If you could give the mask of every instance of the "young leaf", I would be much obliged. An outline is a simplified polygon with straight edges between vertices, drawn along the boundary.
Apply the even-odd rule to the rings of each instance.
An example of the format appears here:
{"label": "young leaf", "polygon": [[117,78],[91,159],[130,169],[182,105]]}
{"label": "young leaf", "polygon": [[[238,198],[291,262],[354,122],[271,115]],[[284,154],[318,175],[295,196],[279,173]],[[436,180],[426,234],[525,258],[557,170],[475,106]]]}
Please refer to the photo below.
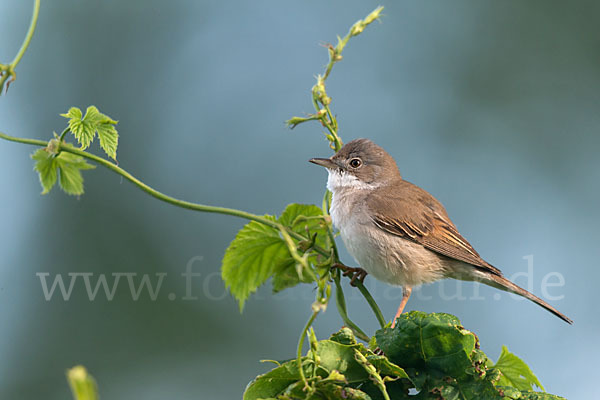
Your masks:
{"label": "young leaf", "polygon": [[103,114],[94,106],[88,106],[85,116],[82,116],[82,112],[79,108],[75,107],[70,108],[66,114],[60,115],[69,119],[68,125],[70,130],[74,135],[81,146],[82,149],[86,149],[92,142],[97,132],[99,137],[101,146],[108,156],[116,160],[116,152],[118,144],[118,134],[115,126],[118,122]]}
{"label": "young leaf", "polygon": [[92,123],[91,119],[87,112],[84,118],[80,109],[72,106],[66,114],[59,114],[62,116],[69,119],[68,125],[70,130],[73,134],[83,149],[86,149],[93,141],[95,134],[95,127]]}
{"label": "young leaf", "polygon": [[43,189],[42,194],[47,194],[53,187],[56,183],[57,179],[57,169],[54,160],[55,156],[42,148],[32,154],[31,157],[36,162],[34,165],[34,170],[38,172],[41,185]]}
{"label": "young leaf", "polygon": [[116,153],[118,145],[118,134],[116,128],[113,126],[118,122],[108,119],[98,125],[97,130],[101,146],[107,155],[115,160],[116,160]]}
{"label": "young leaf", "polygon": [[[226,286],[239,303],[240,311],[242,311],[247,298],[272,275],[275,266],[289,256],[288,250],[277,229],[259,223],[255,221],[251,221],[240,230],[226,251],[222,263],[222,277]],[[273,216],[266,216],[270,219],[275,220]]]}
{"label": "young leaf", "polygon": [[59,184],[62,190],[68,194],[73,195],[80,195],[84,193],[83,182],[83,178],[81,174],[81,170],[93,169],[95,166],[89,164],[81,157],[66,152],[62,152],[57,155],[52,154],[45,149],[38,149],[31,157],[36,161],[34,168],[38,173],[43,190],[42,194],[46,194],[54,187],[59,176]]}
{"label": "young leaf", "polygon": [[527,364],[515,355],[509,352],[506,346],[502,346],[502,350],[498,360],[493,367],[501,371],[502,375],[496,384],[506,386],[511,386],[523,391],[533,390],[533,385],[537,385],[540,389],[545,390],[544,388],[538,379],[533,373]]}
{"label": "young leaf", "polygon": [[[309,274],[300,275],[297,269],[298,265],[292,257],[285,242],[277,229],[252,221],[242,228],[226,251],[222,263],[222,277],[226,286],[238,301],[241,311],[248,297],[270,278],[273,277],[273,286],[275,291],[294,286],[299,283],[312,281]],[[290,204],[284,211],[277,221],[283,225],[305,236],[316,234],[314,241],[316,245],[324,246],[326,242],[326,231],[321,222],[322,210],[316,206],[310,205]],[[268,216],[274,221],[274,217]]]}
{"label": "young leaf", "polygon": [[80,195],[84,193],[83,180],[81,170],[86,170],[95,168],[94,166],[89,164],[81,157],[66,152],[62,152],[55,158],[59,171],[59,175],[60,177],[59,184],[62,190],[68,194],[73,195]]}

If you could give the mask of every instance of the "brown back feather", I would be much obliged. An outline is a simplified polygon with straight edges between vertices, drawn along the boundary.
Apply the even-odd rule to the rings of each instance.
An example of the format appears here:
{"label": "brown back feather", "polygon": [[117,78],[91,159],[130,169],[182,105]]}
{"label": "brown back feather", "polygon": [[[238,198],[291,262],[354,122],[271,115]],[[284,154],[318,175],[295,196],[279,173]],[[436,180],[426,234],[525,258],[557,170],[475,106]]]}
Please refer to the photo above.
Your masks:
{"label": "brown back feather", "polygon": [[502,277],[501,271],[483,260],[471,245],[460,234],[455,226],[449,218],[444,208],[434,197],[424,190],[399,178],[394,184],[377,189],[369,196],[367,203],[371,207],[371,211],[375,225],[386,232],[420,244],[426,248],[439,254],[467,263]]}

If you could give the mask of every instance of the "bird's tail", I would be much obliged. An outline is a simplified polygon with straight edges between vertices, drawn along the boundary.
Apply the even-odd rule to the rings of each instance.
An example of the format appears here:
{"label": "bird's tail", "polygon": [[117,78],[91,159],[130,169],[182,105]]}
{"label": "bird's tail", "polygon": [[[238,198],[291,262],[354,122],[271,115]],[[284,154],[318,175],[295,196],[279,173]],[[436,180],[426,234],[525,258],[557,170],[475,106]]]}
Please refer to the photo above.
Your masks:
{"label": "bird's tail", "polygon": [[502,276],[490,273],[487,273],[483,283],[485,283],[496,288],[519,295],[528,299],[549,311],[566,322],[572,324],[572,320],[544,301],[526,290],[518,286]]}

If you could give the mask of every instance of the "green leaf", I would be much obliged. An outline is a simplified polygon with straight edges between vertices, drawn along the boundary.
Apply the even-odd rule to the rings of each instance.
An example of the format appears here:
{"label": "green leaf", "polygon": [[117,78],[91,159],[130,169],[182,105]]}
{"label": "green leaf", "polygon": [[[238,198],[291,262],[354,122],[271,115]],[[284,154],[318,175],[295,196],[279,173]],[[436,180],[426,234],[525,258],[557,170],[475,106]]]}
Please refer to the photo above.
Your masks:
{"label": "green leaf", "polygon": [[373,365],[376,368],[380,375],[390,376],[400,378],[411,379],[408,375],[404,370],[404,369],[393,363],[385,356],[374,355],[370,355],[366,357],[369,363]]}
{"label": "green leaf", "polygon": [[66,114],[60,115],[69,119],[68,125],[70,130],[74,135],[83,150],[89,147],[97,132],[100,139],[100,145],[108,156],[116,160],[116,152],[118,144],[118,134],[116,128],[113,126],[119,123],[106,115],[101,113],[95,106],[89,106],[84,117],[79,108],[75,107],[70,108]]}
{"label": "green leaf", "polygon": [[[227,288],[238,301],[241,312],[247,298],[269,279],[273,276],[273,287],[275,291],[294,286],[301,282],[313,282],[309,273],[302,274],[302,267],[293,259],[285,242],[277,229],[252,221],[243,227],[238,233],[226,251],[222,263],[222,277]],[[314,218],[322,215],[320,208],[310,205],[291,204],[285,209],[278,222],[305,236],[317,234],[315,238],[315,244],[325,245],[327,232],[320,218]],[[316,262],[316,257],[310,257],[309,261]],[[275,221],[273,216],[266,217]]]}
{"label": "green leaf", "polygon": [[43,189],[42,194],[47,194],[53,187],[56,183],[57,179],[57,168],[55,162],[54,163],[55,156],[42,148],[33,153],[30,157],[36,162],[34,165],[34,170],[38,172],[40,183]]}
{"label": "green leaf", "polygon": [[466,369],[472,367],[470,356],[475,349],[476,339],[474,335],[462,327],[459,320],[451,315],[440,313],[428,314],[416,311],[400,315],[395,328],[385,328],[376,332],[377,343],[390,360],[406,368],[410,367],[419,368],[433,368],[458,378],[466,374]]}
{"label": "green leaf", "polygon": [[[244,304],[248,297],[271,276],[276,266],[289,256],[288,250],[277,229],[265,225],[252,220],[240,230],[226,251],[222,263],[222,277],[226,286],[239,303],[240,311],[243,311]],[[274,221],[275,217],[265,216]]]}
{"label": "green leaf", "polygon": [[95,134],[95,126],[89,117],[87,111],[85,117],[82,117],[82,113],[80,109],[72,106],[66,114],[61,114],[61,116],[69,119],[68,125],[70,130],[74,135],[81,146],[82,149],[86,149],[93,141]]}
{"label": "green leaf", "polygon": [[277,293],[287,288],[293,287],[302,282],[307,283],[311,282],[312,280],[308,274],[303,274],[303,280],[300,279],[296,268],[297,262],[291,257],[287,257],[278,262],[273,271],[272,284],[273,293]]}
{"label": "green leaf", "polygon": [[81,170],[92,169],[96,167],[87,163],[82,157],[65,152],[61,152],[55,159],[59,170],[59,175],[60,177],[59,184],[62,190],[68,194],[73,195],[80,195],[84,193],[83,180]]}
{"label": "green leaf", "polygon": [[285,390],[286,388],[300,379],[296,361],[295,360],[286,363],[262,375],[260,375],[248,384],[243,396],[243,400],[256,400],[270,398],[274,398]]}
{"label": "green leaf", "polygon": [[116,129],[113,124],[115,124],[118,122],[110,120],[101,123],[97,126],[97,130],[101,146],[107,155],[115,160],[116,160],[116,153],[118,145],[118,139],[119,137]]}
{"label": "green leaf", "polygon": [[513,387],[507,386],[497,386],[496,388],[500,391],[502,395],[504,400],[562,400],[566,400],[562,397],[542,392],[528,391],[530,390],[521,391]]}
{"label": "green leaf", "polygon": [[95,381],[83,366],[77,366],[67,370],[67,379],[69,383],[75,400],[98,400],[97,386]]}
{"label": "green leaf", "polygon": [[65,152],[55,155],[51,154],[45,149],[38,149],[31,157],[36,161],[34,168],[38,173],[43,190],[42,194],[47,194],[53,187],[56,183],[58,177],[60,177],[59,184],[62,190],[68,194],[73,195],[80,195],[84,193],[83,178],[81,174],[81,170],[93,169],[95,167],[89,164],[81,157]]}
{"label": "green leaf", "polygon": [[520,390],[533,390],[533,385],[535,385],[541,389],[545,390],[540,382],[525,362],[515,355],[509,352],[506,346],[503,346],[498,360],[493,367],[499,369],[502,375],[496,384],[506,386],[511,386]]}
{"label": "green leaf", "polygon": [[[289,227],[294,231],[306,237],[315,237],[314,244],[322,248],[328,248],[327,242],[328,232],[323,220],[323,211],[318,207],[314,205],[290,204],[285,209],[278,221],[283,225]],[[294,259],[290,256],[279,263],[273,273],[273,291],[278,292],[284,289],[295,286],[300,283],[309,283],[313,281],[308,274],[299,274],[297,265]],[[309,261],[313,264],[317,263],[317,257],[311,257]],[[302,243],[302,245],[308,245],[311,243]]]}
{"label": "green leaf", "polygon": [[317,355],[319,360],[319,365],[329,371],[335,370],[344,375],[349,383],[367,380],[369,375],[359,363],[355,360],[355,353],[360,345],[346,345],[329,340],[323,340],[318,343]]}
{"label": "green leaf", "polygon": [[345,345],[356,345],[357,343],[356,339],[351,329],[347,328],[348,327],[343,327],[337,332],[331,335],[330,339],[329,340]]}

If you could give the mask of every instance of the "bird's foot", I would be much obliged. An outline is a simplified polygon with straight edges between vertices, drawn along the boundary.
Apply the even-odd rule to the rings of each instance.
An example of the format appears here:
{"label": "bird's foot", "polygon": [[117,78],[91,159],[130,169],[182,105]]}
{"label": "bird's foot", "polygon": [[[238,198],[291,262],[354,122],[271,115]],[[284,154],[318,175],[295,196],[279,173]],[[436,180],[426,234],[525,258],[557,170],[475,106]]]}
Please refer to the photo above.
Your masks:
{"label": "bird's foot", "polygon": [[368,274],[365,270],[361,268],[349,267],[343,264],[339,263],[334,263],[331,267],[340,269],[343,273],[344,276],[351,276],[350,285],[356,287],[358,282],[363,283],[365,278]]}

